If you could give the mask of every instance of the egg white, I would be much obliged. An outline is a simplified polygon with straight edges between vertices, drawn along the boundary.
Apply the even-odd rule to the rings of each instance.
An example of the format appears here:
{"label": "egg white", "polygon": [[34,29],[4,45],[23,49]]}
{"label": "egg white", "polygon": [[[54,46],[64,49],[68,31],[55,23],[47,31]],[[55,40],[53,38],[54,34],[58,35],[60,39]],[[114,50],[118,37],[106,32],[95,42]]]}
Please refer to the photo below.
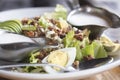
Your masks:
{"label": "egg white", "polygon": [[[66,65],[65,64],[65,68],[71,67],[75,59],[76,55],[76,48],[74,47],[69,47],[71,48],[67,48],[59,49],[59,51],[62,51],[68,54],[68,61]],[[57,71],[51,67],[49,66],[45,66],[44,68],[46,72],[54,74],[52,73],[58,73],[58,71]],[[48,63],[47,60],[48,56],[46,57],[42,60],[42,63]],[[59,65],[58,64],[58,66],[59,66]]]}

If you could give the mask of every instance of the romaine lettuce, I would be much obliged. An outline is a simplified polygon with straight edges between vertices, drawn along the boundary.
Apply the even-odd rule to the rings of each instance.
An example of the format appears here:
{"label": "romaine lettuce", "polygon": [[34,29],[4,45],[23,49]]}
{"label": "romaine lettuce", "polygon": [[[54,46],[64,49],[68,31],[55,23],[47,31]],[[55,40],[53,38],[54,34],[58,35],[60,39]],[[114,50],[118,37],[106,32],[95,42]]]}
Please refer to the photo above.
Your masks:
{"label": "romaine lettuce", "polygon": [[42,27],[47,28],[48,26],[52,26],[52,22],[51,24],[44,16],[41,16],[40,20],[39,18],[39,23]]}
{"label": "romaine lettuce", "polygon": [[[89,55],[93,58],[102,58],[107,57],[107,53],[104,48],[104,47],[100,41],[96,40],[94,40],[91,44],[90,42],[88,38],[89,37],[85,37],[82,41],[80,41],[74,38],[74,33],[75,35],[74,31],[70,30],[72,31],[68,32],[68,33],[63,40],[63,43],[65,47],[76,47],[77,52],[76,59],[77,60],[82,60],[83,58],[84,57]],[[82,48],[79,47],[82,46]]]}
{"label": "romaine lettuce", "polygon": [[93,41],[92,45],[93,43],[94,53],[95,58],[102,58],[107,57],[107,53],[105,49],[104,48],[104,47],[100,41],[97,40]]}
{"label": "romaine lettuce", "polygon": [[38,52],[35,51],[37,50],[33,51],[30,53],[30,55],[29,62],[32,63],[36,63],[40,60],[37,58],[36,57],[41,54]]}
{"label": "romaine lettuce", "polygon": [[52,19],[56,19],[59,20],[59,18],[63,18],[65,21],[67,17],[67,10],[68,9],[64,8],[64,6],[57,4],[57,5],[54,12],[50,13],[46,13],[45,12],[44,17]]}
{"label": "romaine lettuce", "polygon": [[76,55],[76,60],[81,60],[82,58],[82,56],[80,48],[80,41],[74,38],[74,31],[72,30],[68,32],[68,33],[63,40],[64,46],[67,47],[76,47],[77,52]]}
{"label": "romaine lettuce", "polygon": [[74,36],[74,31],[70,30],[72,31],[69,31],[65,38],[64,37],[63,41],[65,47],[69,47],[72,43]]}
{"label": "romaine lettuce", "polygon": [[90,44],[86,46],[82,49],[82,55],[84,56],[88,56],[89,55],[94,58],[102,58],[107,57],[107,53],[104,48],[100,41],[96,40],[94,41]]}
{"label": "romaine lettuce", "polygon": [[84,57],[90,55],[92,57],[94,57],[94,49],[93,44],[89,44],[91,45],[88,45],[83,48],[82,48],[81,52],[82,50],[82,54]]}

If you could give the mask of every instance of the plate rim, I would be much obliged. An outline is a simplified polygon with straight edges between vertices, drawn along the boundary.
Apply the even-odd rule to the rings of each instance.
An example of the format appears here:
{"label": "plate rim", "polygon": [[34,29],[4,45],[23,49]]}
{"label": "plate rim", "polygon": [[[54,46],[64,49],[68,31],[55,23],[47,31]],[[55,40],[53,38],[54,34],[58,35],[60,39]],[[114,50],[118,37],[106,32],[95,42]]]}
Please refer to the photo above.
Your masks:
{"label": "plate rim", "polygon": [[[86,78],[88,76],[89,77],[91,75],[95,75],[94,74],[102,72],[113,68],[118,66],[119,65],[120,65],[120,60],[118,60],[112,63],[107,64],[99,67],[89,69],[83,70],[76,72],[65,73],[55,74],[46,74],[32,73],[26,73],[14,72],[10,71],[0,70],[0,74],[3,75],[7,73],[8,76],[11,77],[15,78],[19,78],[32,79],[30,78],[39,79],[60,79],[65,78],[63,79],[68,78],[78,78],[79,76],[79,79]],[[15,76],[15,75],[19,75],[20,76]],[[116,65],[117,63],[118,65]],[[90,71],[90,74],[89,73]],[[72,76],[69,76],[70,75]]]}

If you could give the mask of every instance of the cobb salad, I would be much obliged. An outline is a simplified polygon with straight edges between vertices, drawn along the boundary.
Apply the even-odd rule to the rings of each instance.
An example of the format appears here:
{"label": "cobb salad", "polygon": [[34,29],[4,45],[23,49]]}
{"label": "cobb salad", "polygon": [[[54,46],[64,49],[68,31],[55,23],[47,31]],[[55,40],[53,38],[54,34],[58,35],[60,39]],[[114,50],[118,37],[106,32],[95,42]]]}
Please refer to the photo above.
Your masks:
{"label": "cobb salad", "polygon": [[[115,52],[119,47],[120,49],[120,45],[116,43],[105,37],[101,37],[94,40],[93,41],[89,40],[89,37],[90,31],[86,29],[85,30],[81,30],[76,28],[72,26],[66,21],[67,15],[67,9],[66,9],[61,5],[57,5],[54,11],[50,13],[47,13],[47,12],[42,15],[31,18],[25,18],[21,20],[10,20],[2,22],[0,22],[0,29],[4,29],[10,31],[14,33],[20,34],[31,38],[38,38],[40,37],[45,38],[46,42],[46,46],[49,45],[55,46],[58,45],[58,47],[50,47],[44,48],[37,50],[37,49],[31,52],[22,62],[31,63],[45,63],[56,64],[60,66],[65,67],[72,66],[73,68],[77,68],[77,67],[81,61],[85,61],[93,59],[104,58],[110,55],[112,55],[111,53]],[[25,66],[27,67],[18,68],[14,68],[14,71],[25,72],[29,72],[29,73],[33,72],[42,73],[47,73],[44,69],[43,67],[32,67]],[[58,71],[60,70],[57,68],[52,68],[54,69]],[[117,44],[117,48],[116,46]]]}

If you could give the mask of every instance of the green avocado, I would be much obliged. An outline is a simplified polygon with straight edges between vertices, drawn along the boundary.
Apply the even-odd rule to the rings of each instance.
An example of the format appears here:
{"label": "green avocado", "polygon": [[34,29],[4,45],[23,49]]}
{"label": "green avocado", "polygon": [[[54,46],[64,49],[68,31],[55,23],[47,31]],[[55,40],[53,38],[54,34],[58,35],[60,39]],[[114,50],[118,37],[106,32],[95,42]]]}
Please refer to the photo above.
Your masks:
{"label": "green avocado", "polygon": [[[18,20],[7,20],[9,21],[1,22],[0,24],[0,28],[5,29],[9,30],[16,33],[19,33],[23,30],[21,29],[22,25],[21,22]],[[5,27],[6,28],[4,28],[4,27]],[[7,29],[7,28],[8,28],[9,29]],[[10,30],[10,28],[11,28],[11,29]]]}
{"label": "green avocado", "polygon": [[0,29],[3,29],[13,32],[15,31],[11,28],[7,27],[3,27]]}

